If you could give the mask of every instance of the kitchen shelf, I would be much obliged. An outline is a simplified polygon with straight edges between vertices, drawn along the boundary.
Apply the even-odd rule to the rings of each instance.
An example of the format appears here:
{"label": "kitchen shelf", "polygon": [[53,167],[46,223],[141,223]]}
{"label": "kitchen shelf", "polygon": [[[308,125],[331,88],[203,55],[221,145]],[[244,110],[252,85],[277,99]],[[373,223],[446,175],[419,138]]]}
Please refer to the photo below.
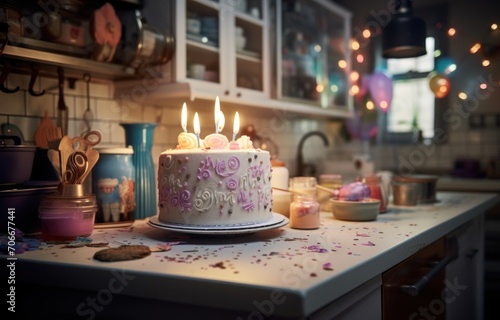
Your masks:
{"label": "kitchen shelf", "polygon": [[[94,78],[100,78],[108,80],[117,80],[121,79],[134,78],[136,71],[134,68],[82,58],[61,54],[43,51],[17,46],[7,45],[0,57],[12,59],[17,61],[22,61],[38,63],[44,66],[55,67],[63,67],[67,76],[81,78],[84,73],[91,73]],[[40,73],[48,73],[49,71],[42,67]],[[50,73],[57,74],[54,68]],[[17,62],[13,67],[19,66]]]}

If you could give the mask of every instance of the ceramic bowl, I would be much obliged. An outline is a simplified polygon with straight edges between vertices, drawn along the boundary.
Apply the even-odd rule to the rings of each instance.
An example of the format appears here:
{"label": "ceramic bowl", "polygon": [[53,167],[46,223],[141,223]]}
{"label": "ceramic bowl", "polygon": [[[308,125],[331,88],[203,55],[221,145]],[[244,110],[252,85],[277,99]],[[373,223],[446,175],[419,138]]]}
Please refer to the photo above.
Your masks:
{"label": "ceramic bowl", "polygon": [[246,44],[246,37],[242,36],[237,36],[236,39],[236,46],[237,50],[243,50],[245,48]]}
{"label": "ceramic bowl", "polygon": [[188,33],[193,34],[199,34],[201,30],[201,22],[199,19],[189,18],[188,20],[187,18],[186,26]]}
{"label": "ceramic bowl", "polygon": [[332,206],[332,210],[334,217],[341,220],[354,221],[369,221],[374,220],[377,218],[379,211],[380,200],[376,199],[368,199],[360,201],[350,201],[331,199]]}

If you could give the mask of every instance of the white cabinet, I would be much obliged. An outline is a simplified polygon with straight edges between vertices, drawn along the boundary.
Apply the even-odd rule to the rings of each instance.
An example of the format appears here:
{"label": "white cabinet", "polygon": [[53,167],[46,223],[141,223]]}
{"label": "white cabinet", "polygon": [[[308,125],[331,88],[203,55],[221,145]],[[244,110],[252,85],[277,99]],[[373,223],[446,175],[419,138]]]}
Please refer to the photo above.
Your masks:
{"label": "white cabinet", "polygon": [[212,100],[219,95],[222,100],[253,99],[262,99],[269,96],[269,68],[268,9],[267,2],[262,0],[221,0],[217,1],[201,0],[178,0],[176,4],[176,53],[174,58],[175,68],[175,81],[189,83],[191,90],[192,97]]}
{"label": "white cabinet", "polygon": [[449,234],[448,237],[455,237],[457,242],[458,251],[456,259],[447,266],[446,271],[446,288],[444,300],[446,303],[446,319],[483,319],[484,287],[484,224],[483,215],[480,215],[470,221]]}
{"label": "white cabinet", "polygon": [[[120,101],[122,96],[139,96],[138,102],[157,105],[176,105],[188,100],[201,100],[213,102],[216,96],[220,97],[221,102],[309,115],[332,117],[350,117],[352,113],[351,100],[347,93],[348,86],[350,13],[327,0],[299,1],[234,0],[193,0],[159,1],[145,0],[143,14],[151,24],[159,28],[174,28],[176,47],[173,59],[166,65],[162,66],[162,79],[115,82],[115,97]],[[318,66],[314,88],[319,90],[322,85],[326,89],[312,99],[307,99],[305,91],[284,84],[308,82],[299,77],[291,78],[280,68],[291,55],[282,55],[286,41],[283,37],[290,30],[302,30],[309,35],[321,35],[313,39],[321,42],[323,50],[313,56]],[[292,20],[285,17],[285,30],[281,24],[284,12],[282,4],[287,8],[294,2],[302,3],[304,10],[312,6],[309,18],[315,20],[314,15],[321,15],[320,24],[304,23],[301,13]],[[338,67],[340,60],[348,64],[346,68]],[[312,41],[307,49],[315,50]],[[307,55],[296,59],[308,60]]]}

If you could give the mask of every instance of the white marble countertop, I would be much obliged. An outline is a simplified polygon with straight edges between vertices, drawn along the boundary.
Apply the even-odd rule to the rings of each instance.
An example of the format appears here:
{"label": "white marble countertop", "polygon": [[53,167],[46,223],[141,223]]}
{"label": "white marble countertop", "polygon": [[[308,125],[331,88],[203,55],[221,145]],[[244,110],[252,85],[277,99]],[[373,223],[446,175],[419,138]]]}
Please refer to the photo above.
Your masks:
{"label": "white marble countertop", "polygon": [[287,226],[276,229],[235,236],[195,236],[173,233],[151,227],[144,220],[136,221],[132,227],[116,229],[96,229],[91,237],[94,242],[109,242],[110,246],[118,246],[122,244],[142,244],[152,247],[171,244],[172,250],[164,252],[154,252],[149,256],[140,260],[106,263],[93,260],[93,254],[102,248],[87,247],[68,249],[58,245],[49,245],[38,251],[32,251],[17,255],[16,277],[24,282],[97,291],[107,286],[113,270],[120,270],[132,278],[120,294],[218,308],[230,308],[248,313],[255,309],[254,301],[264,301],[274,294],[280,297],[280,303],[273,307],[275,315],[293,317],[309,315],[390,268],[409,256],[483,212],[497,201],[497,195],[474,193],[438,193],[438,203],[408,208],[390,206],[389,212],[380,215],[376,221],[366,222],[348,222],[335,219],[331,213],[323,212],[320,230],[295,230]]}

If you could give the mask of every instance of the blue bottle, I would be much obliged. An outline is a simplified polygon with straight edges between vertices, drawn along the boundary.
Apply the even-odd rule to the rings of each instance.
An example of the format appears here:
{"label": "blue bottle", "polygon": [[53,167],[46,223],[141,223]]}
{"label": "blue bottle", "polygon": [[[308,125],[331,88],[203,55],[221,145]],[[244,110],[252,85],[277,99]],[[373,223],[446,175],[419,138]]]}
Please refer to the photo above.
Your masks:
{"label": "blue bottle", "polygon": [[125,140],[127,146],[132,146],[134,153],[132,159],[135,168],[136,196],[136,219],[143,219],[157,214],[157,191],[155,180],[155,168],[152,153],[154,128],[158,125],[155,123],[121,123],[120,125],[125,129]]}

